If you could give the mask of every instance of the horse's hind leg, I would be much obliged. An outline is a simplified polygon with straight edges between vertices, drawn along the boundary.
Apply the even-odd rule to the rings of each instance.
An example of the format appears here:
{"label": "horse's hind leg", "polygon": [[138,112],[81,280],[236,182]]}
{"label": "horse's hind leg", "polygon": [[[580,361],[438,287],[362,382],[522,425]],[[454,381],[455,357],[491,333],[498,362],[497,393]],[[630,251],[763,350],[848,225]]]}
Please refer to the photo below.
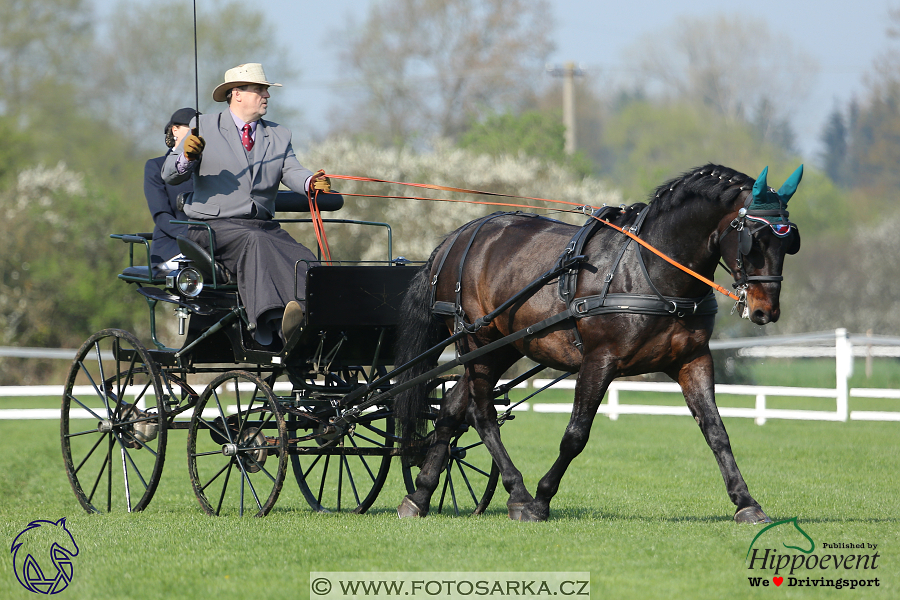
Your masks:
{"label": "horse's hind leg", "polygon": [[449,461],[449,446],[451,438],[457,431],[465,416],[469,399],[466,385],[461,385],[466,381],[466,376],[445,395],[439,411],[431,438],[431,442],[424,461],[415,480],[416,490],[404,498],[398,509],[398,516],[402,518],[409,517],[426,516],[429,510],[431,497],[439,484],[441,473]]}
{"label": "horse's hind leg", "polygon": [[682,366],[678,372],[671,375],[678,380],[682,388],[687,405],[698,424],[709,446],[714,454],[725,482],[728,495],[737,508],[734,517],[735,521],[751,523],[771,522],[757,501],[751,496],[734,458],[729,439],[715,402],[712,355],[705,354]]}
{"label": "horse's hind leg", "polygon": [[472,399],[467,416],[499,469],[504,487],[510,495],[507,504],[510,518],[519,520],[524,506],[534,500],[526,489],[521,472],[516,468],[501,441],[496,407],[493,401],[493,389],[500,375],[521,357],[516,351],[508,352],[498,351],[491,356],[495,361],[491,364],[487,364],[471,367],[472,372],[477,373],[485,372],[485,376],[476,376],[472,382]]}

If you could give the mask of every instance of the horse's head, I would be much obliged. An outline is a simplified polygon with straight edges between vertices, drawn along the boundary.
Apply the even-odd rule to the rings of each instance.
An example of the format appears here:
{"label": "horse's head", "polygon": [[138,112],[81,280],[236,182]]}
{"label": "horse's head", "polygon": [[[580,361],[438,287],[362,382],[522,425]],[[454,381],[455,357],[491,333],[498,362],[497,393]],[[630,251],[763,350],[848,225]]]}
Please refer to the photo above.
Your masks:
{"label": "horse's head", "polygon": [[738,197],[733,210],[720,224],[720,252],[725,264],[731,272],[735,280],[734,286],[742,298],[743,314],[753,322],[760,325],[777,321],[780,316],[779,300],[784,260],[787,254],[796,254],[800,248],[800,235],[796,225],[788,220],[787,203],[796,190],[802,177],[802,164],[777,191],[766,185],[767,167],[763,171],[751,189]]}

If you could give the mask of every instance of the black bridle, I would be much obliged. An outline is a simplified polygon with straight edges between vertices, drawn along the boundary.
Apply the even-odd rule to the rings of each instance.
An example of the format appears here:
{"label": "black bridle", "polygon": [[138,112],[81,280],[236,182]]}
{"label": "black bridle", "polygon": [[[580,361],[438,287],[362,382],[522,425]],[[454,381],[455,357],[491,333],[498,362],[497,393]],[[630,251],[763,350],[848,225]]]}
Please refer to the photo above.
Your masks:
{"label": "black bridle", "polygon": [[[748,208],[754,198],[750,195],[745,206],[740,209],[737,217],[733,219],[728,228],[722,235],[720,241],[733,230],[737,233],[736,269],[732,270],[723,262],[719,263],[732,275],[735,281],[732,285],[740,297],[733,308],[732,313],[741,305],[746,313],[746,300],[747,288],[752,283],[763,283],[782,282],[785,278],[781,275],[748,275],[746,269],[747,257],[751,251],[754,239],[757,233],[769,226],[777,237],[786,237],[792,233],[792,229],[797,229],[796,225],[789,221],[789,212],[782,206],[775,210],[752,210]],[[778,217],[781,223],[773,223],[766,217]]]}

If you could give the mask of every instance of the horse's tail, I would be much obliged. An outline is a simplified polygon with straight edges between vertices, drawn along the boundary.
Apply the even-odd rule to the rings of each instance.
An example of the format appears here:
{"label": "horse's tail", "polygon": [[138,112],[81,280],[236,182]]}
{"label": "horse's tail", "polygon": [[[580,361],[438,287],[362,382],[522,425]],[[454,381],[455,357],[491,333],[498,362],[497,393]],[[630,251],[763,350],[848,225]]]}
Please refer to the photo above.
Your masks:
{"label": "horse's tail", "polygon": [[[413,278],[401,305],[395,352],[395,365],[399,366],[412,360],[443,340],[447,331],[443,323],[432,316],[430,303],[431,297],[430,272],[437,250],[436,248],[427,262]],[[425,415],[429,407],[427,382],[423,382],[402,391],[395,396],[394,409],[402,446],[408,449],[416,432],[423,434],[427,422]],[[427,372],[437,364],[437,357],[422,361],[397,376],[397,383],[401,384]]]}

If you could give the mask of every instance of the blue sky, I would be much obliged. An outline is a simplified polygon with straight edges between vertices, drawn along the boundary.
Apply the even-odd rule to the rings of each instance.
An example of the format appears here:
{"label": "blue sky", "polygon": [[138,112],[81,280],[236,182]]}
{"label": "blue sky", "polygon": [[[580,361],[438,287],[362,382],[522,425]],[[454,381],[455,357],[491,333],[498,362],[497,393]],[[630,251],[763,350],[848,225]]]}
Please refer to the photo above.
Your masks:
{"label": "blue sky", "polygon": [[[550,0],[554,28],[552,34],[557,49],[550,58],[551,63],[573,61],[585,67],[597,82],[621,69],[625,54],[642,36],[662,32],[680,16],[706,17],[718,14],[739,15],[765,20],[772,34],[790,37],[794,48],[807,54],[818,63],[818,73],[812,81],[808,95],[790,117],[806,161],[813,159],[819,148],[818,139],[825,120],[837,101],[843,105],[855,95],[860,96],[865,88],[865,78],[877,56],[890,47],[886,32],[888,9],[900,6],[900,1],[864,0],[852,3],[838,0],[693,0],[686,2],[667,0],[628,0],[613,2],[594,0]],[[301,74],[297,81],[284,81],[283,99],[302,108],[304,122],[287,124],[297,132],[306,127],[323,132],[315,123],[326,123],[330,106],[340,101],[341,79],[336,49],[341,43],[341,25],[351,13],[361,21],[373,0],[334,0],[322,1],[268,0],[259,5],[275,24],[280,43],[294,51]],[[101,15],[119,0],[93,0]],[[148,4],[153,0],[126,0],[133,3]]]}

